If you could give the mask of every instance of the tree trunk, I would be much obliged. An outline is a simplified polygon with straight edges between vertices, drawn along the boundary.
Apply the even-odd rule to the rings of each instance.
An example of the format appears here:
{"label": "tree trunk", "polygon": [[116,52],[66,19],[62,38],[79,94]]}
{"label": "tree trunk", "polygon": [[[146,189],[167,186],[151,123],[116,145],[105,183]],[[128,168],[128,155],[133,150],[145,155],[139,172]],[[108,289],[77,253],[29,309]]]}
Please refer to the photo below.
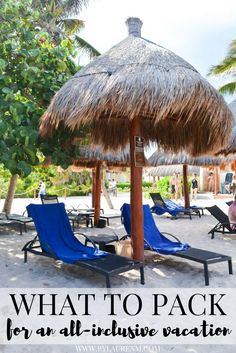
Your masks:
{"label": "tree trunk", "polygon": [[138,119],[134,118],[131,123],[130,134],[130,153],[131,175],[131,191],[130,195],[131,211],[131,238],[133,250],[133,259],[144,261],[144,229],[143,216],[142,193],[142,167],[135,167],[135,142],[134,140],[135,136],[140,136],[140,123]]}
{"label": "tree trunk", "polygon": [[110,209],[114,209],[114,207],[111,200],[110,195],[109,195],[105,186],[105,184],[103,180],[101,186],[103,194],[103,195],[105,198],[107,202],[108,206]]}
{"label": "tree trunk", "polygon": [[190,206],[189,194],[188,187],[187,170],[187,166],[185,163],[183,166],[183,176],[184,192],[185,208],[189,208]]}
{"label": "tree trunk", "polygon": [[15,193],[18,177],[18,175],[12,175],[10,181],[6,197],[4,205],[2,211],[7,213],[8,215],[11,211],[11,209]]}

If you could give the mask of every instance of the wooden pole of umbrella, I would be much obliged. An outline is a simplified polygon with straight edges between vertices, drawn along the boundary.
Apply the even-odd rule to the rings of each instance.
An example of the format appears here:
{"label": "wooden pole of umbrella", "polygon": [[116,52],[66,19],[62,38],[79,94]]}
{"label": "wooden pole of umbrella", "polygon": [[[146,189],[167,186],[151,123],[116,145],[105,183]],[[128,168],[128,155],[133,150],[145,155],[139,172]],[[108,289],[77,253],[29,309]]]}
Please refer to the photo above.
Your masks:
{"label": "wooden pole of umbrella", "polygon": [[215,194],[216,196],[219,192],[219,167],[215,167]]}
{"label": "wooden pole of umbrella", "polygon": [[236,161],[233,162],[233,168],[234,174],[236,177]]}
{"label": "wooden pole of umbrella", "polygon": [[140,125],[139,120],[136,118],[132,120],[130,128],[130,152],[131,174],[131,192],[130,196],[131,210],[131,235],[133,251],[133,258],[137,260],[144,260],[144,232],[143,217],[142,194],[142,167],[136,167],[135,162],[135,136],[140,136]]}
{"label": "wooden pole of umbrella", "polygon": [[98,162],[96,168],[95,185],[95,207],[94,218],[94,222],[95,226],[97,225],[100,217],[100,213],[101,191],[101,178],[102,162]]}
{"label": "wooden pole of umbrella", "polygon": [[184,194],[185,208],[189,208],[190,207],[190,203],[188,187],[188,181],[187,177],[188,173],[187,168],[188,168],[187,164],[184,164],[183,167],[183,178],[184,190]]}
{"label": "wooden pole of umbrella", "polygon": [[96,170],[94,169],[92,169],[92,206],[94,209],[95,205],[95,198],[96,182]]}

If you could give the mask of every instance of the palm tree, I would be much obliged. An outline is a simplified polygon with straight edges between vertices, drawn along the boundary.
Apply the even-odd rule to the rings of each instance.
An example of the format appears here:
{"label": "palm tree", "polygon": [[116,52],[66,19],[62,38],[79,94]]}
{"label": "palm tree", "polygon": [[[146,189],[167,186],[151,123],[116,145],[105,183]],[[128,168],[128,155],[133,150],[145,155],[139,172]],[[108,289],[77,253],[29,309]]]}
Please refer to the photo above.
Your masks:
{"label": "palm tree", "polygon": [[211,67],[209,71],[209,75],[221,76],[225,76],[229,77],[231,81],[230,82],[223,85],[219,88],[219,91],[223,94],[234,94],[236,91],[236,40],[233,40],[230,45],[228,52],[225,58],[218,65],[214,66]]}
{"label": "palm tree", "polygon": [[93,46],[83,39],[78,35],[79,31],[84,27],[84,22],[78,18],[78,16],[83,7],[88,4],[88,0],[53,0],[49,1],[45,0],[34,0],[31,5],[36,9],[40,11],[41,15],[40,26],[46,29],[52,36],[56,44],[58,41],[58,37],[67,37],[71,39],[76,42],[77,46],[88,54],[91,58],[100,55],[100,54]]}

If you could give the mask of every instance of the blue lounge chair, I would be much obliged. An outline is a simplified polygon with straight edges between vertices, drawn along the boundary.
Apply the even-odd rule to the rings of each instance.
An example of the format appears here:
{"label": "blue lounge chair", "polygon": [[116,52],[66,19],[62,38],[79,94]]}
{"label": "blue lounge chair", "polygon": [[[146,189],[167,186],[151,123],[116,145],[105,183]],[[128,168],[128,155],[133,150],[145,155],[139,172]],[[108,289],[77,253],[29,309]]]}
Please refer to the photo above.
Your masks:
{"label": "blue lounge chair", "polygon": [[[97,248],[91,239],[88,240],[95,246],[91,247],[86,246],[79,241],[74,234],[71,228],[70,222],[63,203],[41,205],[31,204],[27,207],[28,213],[34,221],[37,232],[37,236],[23,247],[25,263],[27,260],[27,256],[28,252],[39,255],[50,257],[56,260],[60,260],[66,263],[79,265],[81,267],[95,271],[102,274],[106,277],[106,281],[107,287],[110,287],[110,276],[112,276],[136,268],[140,269],[141,283],[144,284],[143,262],[132,260],[127,258],[101,251]],[[79,233],[80,234],[86,238],[86,235]]]}
{"label": "blue lounge chair", "polygon": [[[178,238],[168,233],[160,233],[156,225],[151,212],[149,205],[143,205],[144,223],[144,237],[145,249],[153,251],[162,254],[167,255],[171,255],[183,258],[203,264],[204,268],[205,285],[209,285],[209,278],[208,265],[214,263],[226,261],[228,262],[229,273],[232,274],[233,273],[232,266],[232,260],[230,256],[228,256],[200,249],[190,247],[190,245],[181,243]],[[130,211],[130,204],[124,204],[121,209],[122,215],[122,221],[128,236],[130,236],[131,232]],[[172,241],[165,237],[164,234],[171,236],[176,240]]]}
{"label": "blue lounge chair", "polygon": [[[151,209],[152,212],[161,215],[167,212],[168,213],[174,218],[176,218],[178,214],[182,214],[187,215],[192,219],[192,215],[194,214],[199,216],[200,217],[201,217],[200,208],[193,206],[189,208],[186,208],[180,205],[169,199],[167,199],[163,200],[162,196],[158,193],[150,193],[150,195],[154,203],[154,205]],[[203,214],[203,210],[201,207],[202,212]]]}

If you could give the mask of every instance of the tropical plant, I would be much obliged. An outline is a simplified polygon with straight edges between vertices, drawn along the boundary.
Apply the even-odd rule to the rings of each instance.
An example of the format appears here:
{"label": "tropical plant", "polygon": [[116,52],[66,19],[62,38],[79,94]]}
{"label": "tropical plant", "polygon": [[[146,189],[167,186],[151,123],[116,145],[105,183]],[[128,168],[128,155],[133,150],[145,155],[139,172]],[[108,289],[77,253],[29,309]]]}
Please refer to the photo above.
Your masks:
{"label": "tropical plant", "polygon": [[79,36],[79,32],[84,26],[84,22],[78,18],[79,13],[81,12],[82,8],[88,4],[88,0],[53,0],[49,1],[43,0],[36,0],[32,2],[33,8],[40,11],[41,14],[39,24],[41,28],[45,30],[53,36],[56,45],[61,38],[68,38],[72,40],[76,43],[77,47],[81,49],[87,53],[91,58],[101,54],[90,44],[85,40]]}
{"label": "tropical plant", "polygon": [[41,142],[38,136],[38,125],[39,119],[57,90],[78,70],[73,59],[77,55],[72,40],[60,38],[56,46],[50,33],[42,30],[36,25],[40,22],[41,12],[32,9],[32,0],[8,0],[0,3],[0,112],[0,161],[12,174],[8,195],[3,210],[9,212],[17,180],[17,175],[24,176],[30,174],[32,166],[40,164],[40,151],[48,151],[50,155],[55,154],[53,159],[67,167],[70,163],[74,146],[70,147],[70,154],[63,144],[57,141],[70,139],[70,131],[51,140]]}
{"label": "tropical plant", "polygon": [[217,65],[211,67],[208,75],[212,75],[219,76],[219,75],[228,77],[231,81],[219,87],[219,91],[223,94],[232,94],[236,92],[236,40],[233,40],[230,45],[228,52],[225,58]]}

